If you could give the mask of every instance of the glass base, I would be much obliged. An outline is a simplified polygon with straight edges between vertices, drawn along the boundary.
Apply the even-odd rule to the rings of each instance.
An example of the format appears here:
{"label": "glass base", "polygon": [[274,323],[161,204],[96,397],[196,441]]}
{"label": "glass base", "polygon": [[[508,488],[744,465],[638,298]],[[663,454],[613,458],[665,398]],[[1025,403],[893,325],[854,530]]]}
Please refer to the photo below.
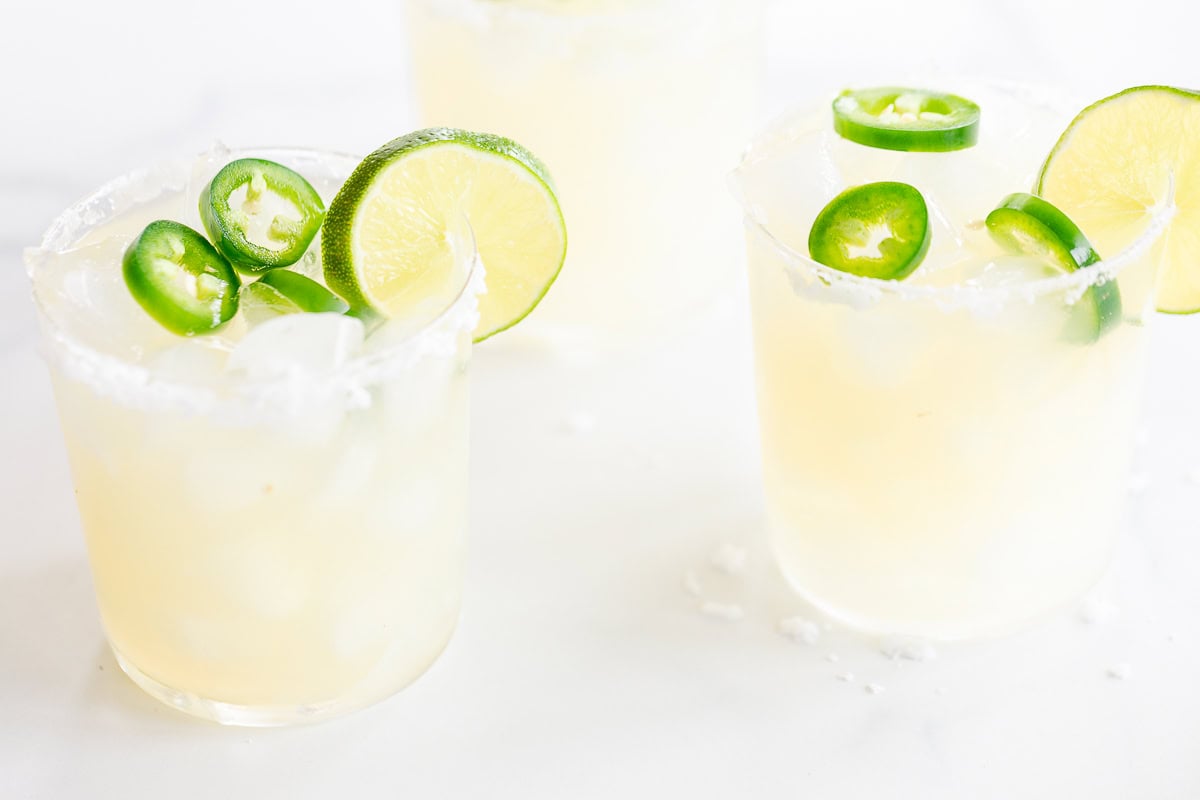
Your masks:
{"label": "glass base", "polygon": [[1029,614],[1002,618],[994,617],[989,619],[944,621],[940,620],[883,620],[873,616],[860,614],[828,601],[806,590],[801,583],[785,575],[785,580],[794,593],[802,600],[822,615],[838,625],[867,635],[904,637],[941,642],[966,642],[993,639],[1022,632],[1075,606],[1100,580],[1106,573],[1102,570],[1089,580],[1063,595],[1058,601]]}
{"label": "glass base", "polygon": [[354,710],[358,707],[335,703],[294,706],[249,706],[226,703],[175,689],[161,683],[140,670],[113,647],[113,653],[120,668],[135,684],[152,697],[163,703],[187,714],[224,725],[246,727],[276,727],[314,722]]}

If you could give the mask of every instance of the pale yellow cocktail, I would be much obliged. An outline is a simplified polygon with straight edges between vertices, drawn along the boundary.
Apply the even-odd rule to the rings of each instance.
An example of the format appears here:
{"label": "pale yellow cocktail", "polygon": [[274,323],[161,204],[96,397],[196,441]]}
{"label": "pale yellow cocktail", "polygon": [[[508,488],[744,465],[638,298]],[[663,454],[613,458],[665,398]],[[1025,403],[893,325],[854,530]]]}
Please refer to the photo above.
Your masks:
{"label": "pale yellow cocktail", "polygon": [[545,333],[556,344],[634,343],[702,317],[726,292],[742,249],[724,179],[757,121],[763,54],[760,1],[684,0],[407,0],[416,92],[422,124],[463,126],[481,130],[502,131],[529,145],[553,166],[557,190],[571,225],[571,250],[566,269],[529,330]]}
{"label": "pale yellow cocktail", "polygon": [[[338,314],[290,314],[262,321],[240,315],[213,334],[181,338],[161,328],[136,305],[121,279],[121,254],[148,221],[164,218],[195,222],[195,186],[220,165],[211,157],[120,178],[64,214],[28,258],[104,628],[123,669],[149,693],[192,714],[231,724],[266,725],[310,720],[367,705],[408,685],[437,658],[455,627],[462,592],[467,474],[467,369],[481,279],[473,250],[463,249],[454,288],[422,318],[391,321],[366,337],[363,321]],[[358,160],[310,150],[256,152],[302,172],[328,200]],[[297,269],[319,277],[320,260],[313,251]]]}
{"label": "pale yellow cocktail", "polygon": [[[1075,599],[1103,574],[1122,523],[1146,344],[1145,320],[1154,307],[1155,230],[1121,253],[1109,253],[1103,268],[1120,289],[1121,314],[1097,339],[1072,333],[1080,303],[1097,279],[1083,270],[1063,275],[1035,258],[1004,254],[989,237],[982,220],[1008,192],[1029,188],[1066,118],[1012,93],[979,91],[984,123],[978,146],[956,152],[899,152],[863,146],[834,134],[827,111],[785,118],[754,144],[734,179],[745,205],[764,477],[772,545],[787,580],[815,605],[859,629],[954,640],[1009,631]],[[830,268],[809,259],[805,241],[817,212],[843,189],[870,181],[905,181],[926,195],[933,234],[929,253],[916,272],[903,281],[863,278]]]}

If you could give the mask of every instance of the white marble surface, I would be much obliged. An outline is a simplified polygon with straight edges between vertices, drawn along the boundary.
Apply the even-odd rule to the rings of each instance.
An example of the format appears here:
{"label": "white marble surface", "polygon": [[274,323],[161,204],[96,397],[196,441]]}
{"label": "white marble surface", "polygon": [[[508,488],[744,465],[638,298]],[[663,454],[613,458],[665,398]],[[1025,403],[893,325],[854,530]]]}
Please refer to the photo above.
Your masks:
{"label": "white marble surface", "polygon": [[[1161,319],[1152,366],[1140,474],[1128,531],[1112,573],[1089,604],[1020,636],[992,643],[939,648],[933,661],[890,660],[874,641],[823,629],[814,645],[791,642],[773,631],[779,619],[801,611],[779,588],[763,552],[746,324],[740,298],[704,330],[611,365],[564,362],[507,347],[482,348],[476,363],[470,587],[461,628],[442,660],[416,685],[375,709],[316,727],[271,731],[228,730],[187,719],[143,696],[119,671],[103,645],[47,377],[33,350],[33,320],[18,253],[60,208],[109,177],[154,159],[198,150],[217,137],[235,144],[300,143],[364,151],[411,127],[399,9],[362,0],[323,6],[224,0],[188,6],[118,0],[9,8],[0,38],[0,101],[6,110],[0,161],[0,544],[0,798],[431,797],[1200,798],[1200,503],[1196,369],[1200,320]],[[933,68],[1032,79],[1043,76],[1093,94],[1151,80],[1200,87],[1193,37],[1199,17],[1187,0],[1083,4],[1046,0],[993,4],[921,1],[902,5],[776,3],[772,31],[772,104],[775,109],[849,81],[886,80],[892,69]],[[744,604],[745,618],[735,623],[703,615],[681,584],[692,569],[707,598]],[[725,541],[748,548],[747,576],[734,580],[707,567],[710,551]]]}

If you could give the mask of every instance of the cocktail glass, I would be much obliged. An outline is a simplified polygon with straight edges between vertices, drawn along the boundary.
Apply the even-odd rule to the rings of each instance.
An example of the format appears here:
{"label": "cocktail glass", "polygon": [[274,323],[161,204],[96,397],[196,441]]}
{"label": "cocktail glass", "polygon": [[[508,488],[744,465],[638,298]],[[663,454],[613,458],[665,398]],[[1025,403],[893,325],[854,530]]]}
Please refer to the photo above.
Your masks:
{"label": "cocktail glass", "polygon": [[305,174],[327,199],[358,162],[356,158],[309,150],[275,149],[229,153],[218,163],[174,163],[120,177],[63,213],[27,257],[103,625],[120,667],[151,696],[191,714],[228,724],[261,726],[309,721],[366,706],[401,689],[427,670],[445,646],[456,624],[462,590],[466,515],[468,362],[481,277],[472,245],[460,246],[459,282],[445,302],[407,330],[384,330],[363,344],[361,323],[342,316],[293,314],[264,339],[238,317],[215,335],[187,339],[167,333],[135,306],[121,279],[121,255],[128,241],[156,217],[195,221],[194,185],[230,158],[252,156],[275,160]]}
{"label": "cocktail glass", "polygon": [[733,278],[742,247],[723,180],[752,131],[758,109],[764,49],[759,0],[649,0],[571,0],[567,2],[472,0],[408,0],[408,17],[421,124],[502,132],[527,145],[553,167],[557,192],[572,230],[568,264],[534,318],[521,326],[526,333],[542,333],[548,340],[592,346],[643,340],[647,335],[675,330],[713,309]]}
{"label": "cocktail glass", "polygon": [[[957,153],[900,153],[870,149],[836,137],[827,111],[789,116],[758,138],[733,178],[745,210],[762,456],[770,540],[784,577],[803,597],[832,617],[865,631],[951,640],[1009,632],[1077,599],[1104,573],[1123,522],[1154,289],[1154,229],[1095,269],[1057,275],[1017,258],[972,255],[971,247],[989,241],[981,220],[1007,192],[1027,189],[1040,162],[1027,154],[1048,151],[1066,118],[1033,112],[1016,121],[1019,99],[1001,93],[991,136],[987,132],[989,104],[984,103],[985,134],[978,148]],[[827,202],[847,185],[872,180],[909,180],[930,195],[935,244],[920,271],[903,282],[864,279],[815,263],[804,248],[808,226]],[[1070,328],[1094,281],[1103,277],[1117,282],[1123,307],[1120,319],[1093,342]],[[969,206],[977,218],[953,219]]]}

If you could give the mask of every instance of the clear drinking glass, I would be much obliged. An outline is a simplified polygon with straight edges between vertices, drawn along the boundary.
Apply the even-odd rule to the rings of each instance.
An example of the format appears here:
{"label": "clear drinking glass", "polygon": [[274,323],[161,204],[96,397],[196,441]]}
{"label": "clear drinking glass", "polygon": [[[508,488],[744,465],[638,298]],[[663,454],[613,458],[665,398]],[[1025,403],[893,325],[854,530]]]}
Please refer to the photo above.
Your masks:
{"label": "clear drinking glass", "polygon": [[214,335],[186,339],[165,332],[135,305],[121,279],[121,254],[132,237],[154,218],[178,219],[195,226],[195,185],[227,160],[246,155],[276,160],[304,173],[328,201],[359,159],[314,151],[274,149],[223,154],[225,158],[173,164],[120,177],[63,213],[27,258],[103,624],[121,668],[152,696],[189,713],[232,725],[273,725],[312,720],[372,704],[412,682],[438,657],[456,625],[462,589],[466,514],[468,363],[481,276],[472,247],[461,248],[461,285],[430,318],[403,331],[382,331],[363,342],[361,323],[342,316],[296,314],[246,330],[242,314]]}
{"label": "clear drinking glass", "polygon": [[764,57],[759,0],[514,0],[408,0],[410,37],[421,123],[504,133],[532,149],[550,165],[571,235],[567,264],[535,317],[521,326],[526,333],[540,331],[554,342],[579,341],[586,345],[639,341],[651,333],[678,329],[681,322],[710,310],[732,279],[742,244],[723,181],[756,122]]}
{"label": "clear drinking glass", "polygon": [[[837,138],[825,111],[784,119],[755,142],[733,179],[745,209],[762,454],[770,539],[783,574],[798,592],[829,615],[861,630],[944,639],[972,638],[1010,631],[1076,599],[1103,574],[1122,524],[1146,350],[1146,320],[1153,308],[1155,230],[1093,270],[1057,275],[1026,259],[976,255],[971,248],[988,241],[981,220],[1007,192],[1029,188],[1039,160],[1022,161],[1026,152],[1047,153],[1060,122],[1044,125],[1049,138],[997,124],[976,152],[919,154],[872,150]],[[922,268],[905,282],[871,280],[832,270],[811,260],[804,249],[809,223],[843,185],[864,182],[907,179],[925,191],[935,218],[934,245]],[[1123,310],[1116,324],[1093,342],[1080,335],[1079,315],[1097,278],[1110,278],[1119,288]],[[954,210],[970,206],[979,216],[963,226],[951,222]],[[997,104],[983,104],[985,125]]]}

